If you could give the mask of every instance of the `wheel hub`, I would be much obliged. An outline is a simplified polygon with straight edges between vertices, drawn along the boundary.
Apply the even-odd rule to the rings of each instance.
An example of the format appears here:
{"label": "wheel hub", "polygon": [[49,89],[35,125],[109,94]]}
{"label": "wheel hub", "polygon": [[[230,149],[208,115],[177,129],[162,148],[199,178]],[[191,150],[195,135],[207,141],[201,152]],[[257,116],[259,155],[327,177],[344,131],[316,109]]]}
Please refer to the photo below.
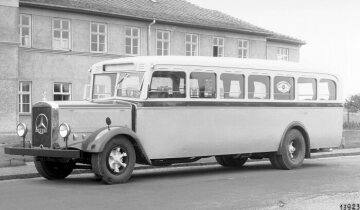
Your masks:
{"label": "wheel hub", "polygon": [[108,160],[109,166],[112,171],[119,174],[121,169],[126,168],[127,165],[124,157],[127,157],[127,153],[119,147],[116,147],[110,152]]}
{"label": "wheel hub", "polygon": [[293,145],[294,142],[292,140],[291,143],[289,145],[288,150],[291,158],[293,159],[294,157],[294,152],[295,154],[296,149]]}

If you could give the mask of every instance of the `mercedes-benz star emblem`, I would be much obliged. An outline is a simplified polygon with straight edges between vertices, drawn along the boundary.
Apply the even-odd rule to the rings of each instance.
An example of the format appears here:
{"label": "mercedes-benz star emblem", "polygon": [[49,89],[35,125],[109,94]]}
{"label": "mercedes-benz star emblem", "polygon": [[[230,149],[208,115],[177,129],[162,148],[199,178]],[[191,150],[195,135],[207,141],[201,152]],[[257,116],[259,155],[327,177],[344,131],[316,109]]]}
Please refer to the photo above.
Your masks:
{"label": "mercedes-benz star emblem", "polygon": [[42,134],[47,133],[48,123],[48,118],[43,114],[39,114],[36,119],[35,124],[36,128],[35,126],[35,132],[40,133],[38,134]]}

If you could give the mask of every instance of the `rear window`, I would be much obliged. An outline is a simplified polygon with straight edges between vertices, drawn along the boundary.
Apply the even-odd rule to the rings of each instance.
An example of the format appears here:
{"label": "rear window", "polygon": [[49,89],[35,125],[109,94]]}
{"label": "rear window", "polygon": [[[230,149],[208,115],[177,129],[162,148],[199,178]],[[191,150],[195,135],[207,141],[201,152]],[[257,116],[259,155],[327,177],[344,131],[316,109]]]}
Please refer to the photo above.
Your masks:
{"label": "rear window", "polygon": [[319,85],[319,99],[322,100],[336,100],[336,84],[334,81],[327,79],[321,79]]}
{"label": "rear window", "polygon": [[317,98],[317,90],[316,79],[312,78],[306,78],[300,77],[298,80],[298,94],[299,100],[316,100]]}

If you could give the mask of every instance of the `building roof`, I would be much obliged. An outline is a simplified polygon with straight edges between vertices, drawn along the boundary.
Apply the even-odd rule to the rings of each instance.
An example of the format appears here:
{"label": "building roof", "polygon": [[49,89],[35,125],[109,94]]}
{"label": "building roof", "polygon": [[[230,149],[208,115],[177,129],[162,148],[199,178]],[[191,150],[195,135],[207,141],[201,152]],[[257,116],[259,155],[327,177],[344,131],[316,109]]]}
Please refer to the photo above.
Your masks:
{"label": "building roof", "polygon": [[133,19],[151,21],[155,18],[158,23],[163,23],[175,25],[182,25],[191,27],[204,28],[215,30],[246,33],[251,34],[262,35],[274,41],[286,42],[301,45],[306,43],[304,41],[267,30],[254,25],[218,11],[203,8],[188,2],[185,0],[20,0],[20,6],[35,7],[87,13]]}

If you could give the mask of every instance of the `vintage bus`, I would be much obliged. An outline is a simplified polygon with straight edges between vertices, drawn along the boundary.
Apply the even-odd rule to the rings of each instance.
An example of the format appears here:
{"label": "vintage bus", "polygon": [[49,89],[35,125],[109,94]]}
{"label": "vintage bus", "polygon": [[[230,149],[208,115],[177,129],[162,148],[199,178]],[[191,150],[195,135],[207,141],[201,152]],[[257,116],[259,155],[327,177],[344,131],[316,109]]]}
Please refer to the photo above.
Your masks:
{"label": "vintage bus", "polygon": [[324,148],[337,147],[341,144],[343,107],[341,97],[341,84],[338,77],[330,74],[316,72],[293,63],[250,59],[172,56],[174,57],[137,57],[123,58],[101,62],[91,66],[91,84],[88,100],[78,102],[74,101],[61,102],[43,101],[34,104],[32,109],[31,144],[25,142],[27,130],[25,123],[19,123],[16,133],[25,140],[23,146],[5,148],[5,152],[10,154],[35,156],[35,165],[39,173],[47,179],[62,179],[69,175],[74,168],[89,168],[106,183],[124,183],[131,177],[135,163],[160,166],[196,161],[202,158],[214,156],[219,164],[226,167],[241,167],[249,158],[254,159],[268,158],[275,169],[295,169],[302,165],[304,158],[310,158],[311,153]]}

